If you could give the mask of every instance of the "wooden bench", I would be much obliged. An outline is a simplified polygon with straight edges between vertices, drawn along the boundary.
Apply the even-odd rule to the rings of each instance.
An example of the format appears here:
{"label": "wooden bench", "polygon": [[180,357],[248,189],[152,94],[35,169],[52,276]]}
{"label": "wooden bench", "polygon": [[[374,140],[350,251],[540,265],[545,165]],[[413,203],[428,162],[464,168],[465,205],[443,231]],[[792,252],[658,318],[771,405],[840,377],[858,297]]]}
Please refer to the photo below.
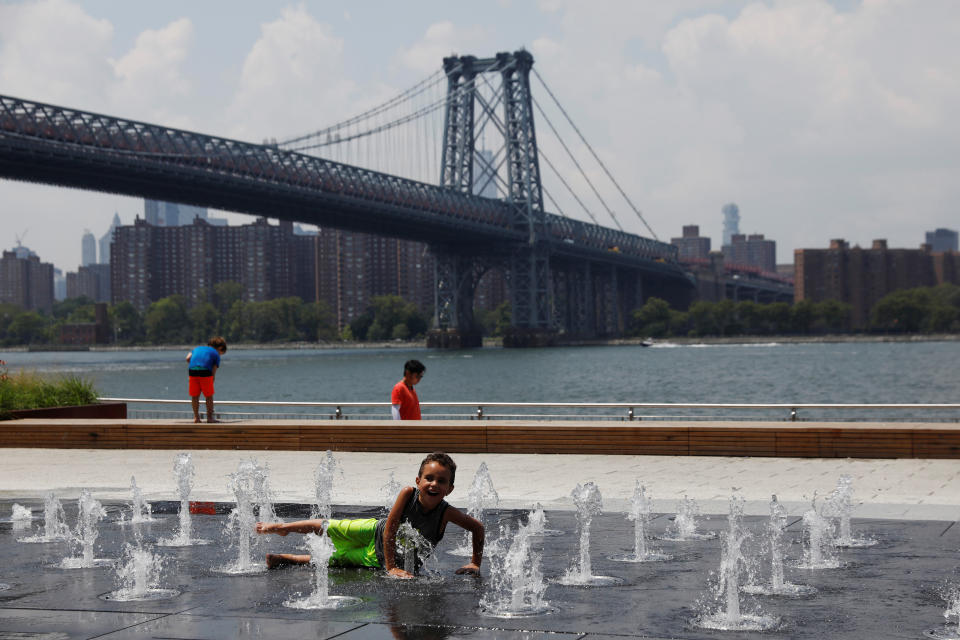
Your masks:
{"label": "wooden bench", "polygon": [[160,420],[23,419],[0,422],[0,447],[55,448],[205,449],[416,452],[435,450],[468,453],[645,455],[706,456],[901,458],[960,458],[960,424],[903,423],[695,422],[534,421],[440,420],[409,422],[382,420],[276,420],[194,424],[188,421]]}

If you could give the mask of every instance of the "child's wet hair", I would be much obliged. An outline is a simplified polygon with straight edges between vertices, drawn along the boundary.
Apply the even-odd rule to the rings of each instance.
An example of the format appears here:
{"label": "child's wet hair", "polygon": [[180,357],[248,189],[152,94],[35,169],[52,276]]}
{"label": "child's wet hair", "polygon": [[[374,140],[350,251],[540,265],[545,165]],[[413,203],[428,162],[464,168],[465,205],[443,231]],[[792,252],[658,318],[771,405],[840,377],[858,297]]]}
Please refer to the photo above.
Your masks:
{"label": "child's wet hair", "polygon": [[421,463],[418,473],[418,477],[422,475],[423,469],[426,464],[430,462],[436,462],[447,468],[451,474],[450,482],[452,486],[454,483],[457,465],[449,455],[443,452],[433,452],[426,456]]}
{"label": "child's wet hair", "polygon": [[209,341],[207,345],[219,351],[221,348],[223,352],[227,352],[227,346],[226,342],[224,338],[220,336],[214,336]]}

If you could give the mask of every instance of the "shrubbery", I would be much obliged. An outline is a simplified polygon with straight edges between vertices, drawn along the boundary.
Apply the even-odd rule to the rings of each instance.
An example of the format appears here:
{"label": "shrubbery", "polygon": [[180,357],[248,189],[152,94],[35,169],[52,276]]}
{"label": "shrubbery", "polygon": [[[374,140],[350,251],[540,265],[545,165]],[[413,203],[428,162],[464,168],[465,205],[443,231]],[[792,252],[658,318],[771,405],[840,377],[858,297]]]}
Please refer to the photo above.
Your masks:
{"label": "shrubbery", "polygon": [[71,376],[55,379],[47,379],[36,374],[23,372],[9,375],[4,361],[0,360],[0,418],[15,410],[91,404],[97,401],[98,395],[91,382],[75,376]]}

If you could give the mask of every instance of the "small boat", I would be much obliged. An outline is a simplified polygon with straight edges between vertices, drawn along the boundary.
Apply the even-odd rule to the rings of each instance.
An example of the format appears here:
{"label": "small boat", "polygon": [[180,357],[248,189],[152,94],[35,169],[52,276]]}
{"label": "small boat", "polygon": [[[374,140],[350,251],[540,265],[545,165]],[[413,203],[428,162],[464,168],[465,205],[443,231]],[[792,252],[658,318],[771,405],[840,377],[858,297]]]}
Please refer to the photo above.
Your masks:
{"label": "small boat", "polygon": [[647,338],[641,341],[640,346],[643,347],[648,347],[653,346],[655,342],[653,338]]}

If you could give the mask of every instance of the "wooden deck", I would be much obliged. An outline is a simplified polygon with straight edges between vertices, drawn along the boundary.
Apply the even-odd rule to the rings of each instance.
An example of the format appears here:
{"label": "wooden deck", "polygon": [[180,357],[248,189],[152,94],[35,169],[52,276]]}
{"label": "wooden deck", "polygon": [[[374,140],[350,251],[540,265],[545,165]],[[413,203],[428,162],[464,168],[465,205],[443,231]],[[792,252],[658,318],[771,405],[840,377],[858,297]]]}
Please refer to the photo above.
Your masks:
{"label": "wooden deck", "polygon": [[602,421],[491,421],[486,420],[398,422],[386,420],[343,420],[309,421],[282,420],[230,422],[211,425],[172,420],[23,419],[0,422],[0,447],[135,449],[208,449],[418,452],[433,450],[468,453],[617,454],[637,455],[862,458],[960,458],[960,423],[687,422],[681,421],[616,422]]}

